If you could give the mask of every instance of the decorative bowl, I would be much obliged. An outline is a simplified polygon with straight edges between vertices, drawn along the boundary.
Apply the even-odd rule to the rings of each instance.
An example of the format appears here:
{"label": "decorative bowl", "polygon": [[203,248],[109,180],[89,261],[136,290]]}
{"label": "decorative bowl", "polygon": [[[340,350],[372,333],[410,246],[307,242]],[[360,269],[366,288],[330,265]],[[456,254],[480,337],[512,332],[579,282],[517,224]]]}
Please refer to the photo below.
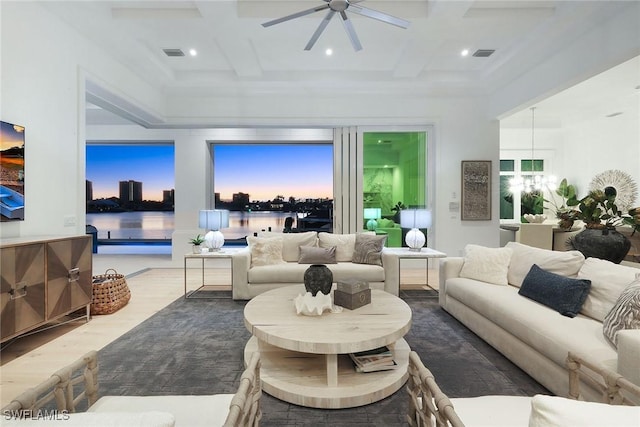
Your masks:
{"label": "decorative bowl", "polygon": [[524,214],[524,219],[530,223],[540,223],[544,222],[547,218],[545,215],[539,214]]}

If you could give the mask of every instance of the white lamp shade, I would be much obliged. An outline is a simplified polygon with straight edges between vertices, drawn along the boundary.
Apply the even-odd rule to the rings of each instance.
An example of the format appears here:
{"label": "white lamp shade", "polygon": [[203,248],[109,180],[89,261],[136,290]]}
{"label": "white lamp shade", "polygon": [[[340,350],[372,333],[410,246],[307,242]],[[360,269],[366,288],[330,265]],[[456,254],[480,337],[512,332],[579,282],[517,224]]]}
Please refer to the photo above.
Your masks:
{"label": "white lamp shade", "polygon": [[229,225],[229,210],[200,210],[199,215],[199,227],[209,230],[219,230],[223,228],[227,228]]}
{"label": "white lamp shade", "polygon": [[370,219],[377,219],[381,217],[381,208],[365,208],[364,211],[364,218],[369,220]]}
{"label": "white lamp shade", "polygon": [[400,215],[400,220],[402,228],[412,228],[410,229],[419,228],[430,228],[432,223],[432,218],[431,211],[427,209],[407,209],[405,210],[401,210]]}

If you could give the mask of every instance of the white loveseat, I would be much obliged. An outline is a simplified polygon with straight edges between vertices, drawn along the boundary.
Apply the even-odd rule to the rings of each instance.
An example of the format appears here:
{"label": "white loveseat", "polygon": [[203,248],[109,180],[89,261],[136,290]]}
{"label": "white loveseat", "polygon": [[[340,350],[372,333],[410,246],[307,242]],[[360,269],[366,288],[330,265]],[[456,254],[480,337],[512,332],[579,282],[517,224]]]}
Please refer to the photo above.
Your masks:
{"label": "white loveseat", "polygon": [[267,239],[282,238],[281,261],[266,265],[256,265],[252,260],[251,242],[247,248],[232,254],[232,289],[233,299],[240,300],[250,299],[266,291],[284,286],[304,283],[304,274],[311,264],[305,263],[299,263],[300,247],[305,246],[325,248],[335,247],[335,257],[337,262],[324,264],[332,271],[334,282],[351,279],[357,279],[369,282],[371,288],[384,290],[395,295],[399,294],[399,260],[397,256],[388,253],[383,249],[381,255],[381,265],[358,263],[352,262],[356,239],[356,234],[336,234],[312,231],[303,233],[263,233],[257,237]]}
{"label": "white loveseat", "polygon": [[[505,271],[508,284],[500,285],[460,276],[466,261],[464,257],[448,258],[441,262],[439,302],[442,307],[556,395],[568,396],[568,388],[566,360],[569,351],[586,358],[592,363],[620,373],[636,384],[640,384],[640,330],[636,329],[620,331],[617,336],[617,349],[603,335],[603,319],[613,306],[621,293],[633,281],[640,270],[593,258],[586,259],[577,251],[562,252],[535,248],[511,241],[505,247],[511,250]],[[564,276],[591,280],[591,287],[579,314],[572,318],[564,316],[553,309],[518,294],[519,288],[534,263],[543,269]],[[590,400],[597,400],[600,394],[585,383],[583,389],[584,396]],[[483,268],[490,270],[505,260],[495,262],[486,257]]]}

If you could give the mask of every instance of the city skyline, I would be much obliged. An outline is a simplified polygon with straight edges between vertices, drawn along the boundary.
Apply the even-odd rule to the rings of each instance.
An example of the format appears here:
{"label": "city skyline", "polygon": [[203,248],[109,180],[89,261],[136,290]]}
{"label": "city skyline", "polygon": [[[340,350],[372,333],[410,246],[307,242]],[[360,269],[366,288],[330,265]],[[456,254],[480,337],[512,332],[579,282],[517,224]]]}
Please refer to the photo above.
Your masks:
{"label": "city skyline", "polygon": [[132,181],[143,182],[143,200],[163,201],[163,190],[173,189],[175,181],[174,166],[174,145],[96,145],[88,144],[86,148],[86,179],[92,182],[94,199],[119,197],[119,181]]}
{"label": "city skyline", "polygon": [[[233,193],[243,192],[249,194],[251,200],[272,200],[279,194],[285,198],[308,199],[333,198],[333,149],[331,145],[307,144],[261,144],[214,145],[214,174],[215,192],[220,194],[221,200],[231,200]],[[86,151],[86,179],[92,182],[94,199],[117,197],[119,193],[118,182],[131,180],[143,183],[143,200],[163,201],[163,190],[175,189],[174,154],[174,145],[98,145],[88,144]]]}

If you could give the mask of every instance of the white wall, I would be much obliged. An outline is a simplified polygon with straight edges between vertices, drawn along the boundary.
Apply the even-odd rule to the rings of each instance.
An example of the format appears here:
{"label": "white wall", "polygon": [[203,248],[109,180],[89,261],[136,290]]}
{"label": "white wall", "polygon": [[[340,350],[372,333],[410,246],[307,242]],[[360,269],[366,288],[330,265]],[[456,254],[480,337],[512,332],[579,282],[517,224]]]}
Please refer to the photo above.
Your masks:
{"label": "white wall", "polygon": [[[25,221],[0,224],[0,235],[4,238],[11,237],[45,235],[72,235],[85,233],[85,195],[84,172],[85,155],[84,96],[85,76],[101,76],[100,80],[139,100],[143,100],[149,106],[160,103],[161,99],[145,82],[114,61],[97,48],[39,6],[29,2],[1,2],[1,54],[0,100],[2,120],[25,126]],[[76,225],[65,226],[72,219]]]}
{"label": "white wall", "polygon": [[[590,183],[595,176],[607,170],[614,169],[623,171],[630,175],[639,186],[640,184],[640,117],[620,115],[613,117],[601,117],[581,123],[574,124],[562,130],[562,136],[566,153],[562,167],[575,183],[580,197],[586,195]],[[640,205],[640,199],[636,199],[636,205]]]}

